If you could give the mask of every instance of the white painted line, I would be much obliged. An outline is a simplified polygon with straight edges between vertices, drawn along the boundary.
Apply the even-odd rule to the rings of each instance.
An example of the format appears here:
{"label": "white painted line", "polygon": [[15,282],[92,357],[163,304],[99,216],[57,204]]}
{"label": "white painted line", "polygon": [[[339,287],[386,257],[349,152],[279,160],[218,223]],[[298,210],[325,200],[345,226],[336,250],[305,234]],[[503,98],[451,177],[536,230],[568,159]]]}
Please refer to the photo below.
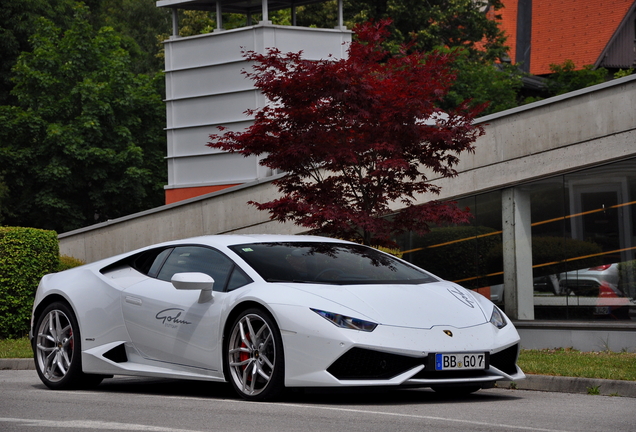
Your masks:
{"label": "white painted line", "polygon": [[51,428],[78,429],[117,430],[133,431],[156,432],[201,432],[196,430],[170,428],[144,425],[112,422],[81,420],[62,421],[29,419],[5,418],[0,418],[0,422],[6,422],[15,423],[24,426],[31,426]]}

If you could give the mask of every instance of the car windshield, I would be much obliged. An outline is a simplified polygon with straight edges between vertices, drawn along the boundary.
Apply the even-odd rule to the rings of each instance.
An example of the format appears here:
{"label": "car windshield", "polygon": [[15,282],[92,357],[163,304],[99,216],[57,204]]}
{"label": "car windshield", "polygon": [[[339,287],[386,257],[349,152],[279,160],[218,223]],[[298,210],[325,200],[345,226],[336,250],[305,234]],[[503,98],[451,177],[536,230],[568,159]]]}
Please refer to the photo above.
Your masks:
{"label": "car windshield", "polygon": [[229,246],[235,252],[265,280],[271,282],[319,283],[344,285],[389,283],[396,284],[419,284],[439,281],[436,277],[420,269],[398,260],[375,249],[355,244],[320,242],[278,242],[274,243],[258,243]]}

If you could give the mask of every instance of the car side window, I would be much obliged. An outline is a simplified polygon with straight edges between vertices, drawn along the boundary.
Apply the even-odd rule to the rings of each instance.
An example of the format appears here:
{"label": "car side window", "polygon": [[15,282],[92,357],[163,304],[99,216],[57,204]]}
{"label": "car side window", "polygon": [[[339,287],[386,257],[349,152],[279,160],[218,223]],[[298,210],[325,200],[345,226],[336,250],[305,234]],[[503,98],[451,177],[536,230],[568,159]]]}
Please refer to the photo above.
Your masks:
{"label": "car side window", "polygon": [[151,277],[156,277],[162,265],[170,254],[172,250],[173,249],[166,249],[157,255],[149,270],[147,274]]}
{"label": "car side window", "polygon": [[[207,274],[215,280],[214,287],[214,291],[224,291],[232,274],[239,274],[243,273],[239,271],[234,271],[235,265],[231,260],[221,253],[213,249],[199,246],[180,246],[173,249],[163,264],[157,276],[159,280],[170,281],[174,273],[191,272],[199,272]],[[248,277],[243,275],[245,280],[236,279],[236,276],[232,277],[232,289],[250,282]]]}
{"label": "car side window", "polygon": [[[136,270],[151,277],[156,277],[158,270],[172,250],[172,248],[163,248],[151,249],[128,258],[121,262],[115,263],[108,267],[121,265],[122,263],[126,263]],[[103,271],[107,269],[108,268],[101,270]]]}
{"label": "car side window", "polygon": [[244,273],[238,266],[235,266],[230,278],[227,288],[228,292],[241,287],[248,284],[252,282],[251,278]]}

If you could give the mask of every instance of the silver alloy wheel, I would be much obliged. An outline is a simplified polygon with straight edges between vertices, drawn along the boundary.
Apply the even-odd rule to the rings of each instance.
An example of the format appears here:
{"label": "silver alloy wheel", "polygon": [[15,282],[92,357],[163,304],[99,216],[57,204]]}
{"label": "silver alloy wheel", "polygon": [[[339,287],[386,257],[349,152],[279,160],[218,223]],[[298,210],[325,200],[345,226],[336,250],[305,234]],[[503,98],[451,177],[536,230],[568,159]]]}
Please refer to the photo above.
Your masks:
{"label": "silver alloy wheel", "polygon": [[57,309],[53,309],[44,317],[38,329],[36,340],[36,355],[39,368],[46,379],[52,382],[57,382],[63,379],[70,369],[75,347],[73,329],[68,316],[63,312]]}
{"label": "silver alloy wheel", "polygon": [[260,316],[256,314],[245,314],[235,325],[230,335],[228,350],[229,367],[232,379],[236,387],[246,396],[256,396],[265,390],[272,379],[276,362],[276,349],[274,337],[272,330],[266,321]]}

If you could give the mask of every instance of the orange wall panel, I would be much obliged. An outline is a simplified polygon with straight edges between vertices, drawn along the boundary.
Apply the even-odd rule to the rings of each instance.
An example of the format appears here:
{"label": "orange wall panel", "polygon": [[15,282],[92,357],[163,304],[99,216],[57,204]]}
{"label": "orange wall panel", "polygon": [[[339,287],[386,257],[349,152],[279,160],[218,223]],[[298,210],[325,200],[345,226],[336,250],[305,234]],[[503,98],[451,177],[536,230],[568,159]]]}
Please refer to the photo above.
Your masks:
{"label": "orange wall panel", "polygon": [[219,191],[231,187],[239,185],[237,184],[229,184],[227,185],[219,185],[211,186],[193,187],[183,188],[167,189],[165,192],[165,196],[166,204],[170,204],[210,193]]}

